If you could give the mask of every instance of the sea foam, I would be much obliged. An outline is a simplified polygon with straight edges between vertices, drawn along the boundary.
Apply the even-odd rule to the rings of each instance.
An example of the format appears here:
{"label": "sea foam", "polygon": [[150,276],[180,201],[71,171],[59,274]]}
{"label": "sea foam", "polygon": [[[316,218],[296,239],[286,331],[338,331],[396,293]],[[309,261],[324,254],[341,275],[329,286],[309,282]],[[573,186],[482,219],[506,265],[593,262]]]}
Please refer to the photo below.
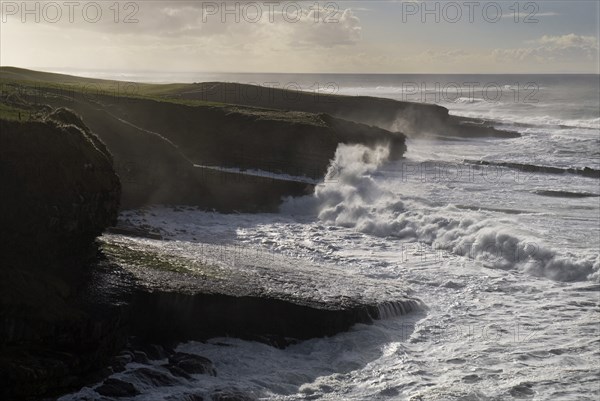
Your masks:
{"label": "sea foam", "polygon": [[359,145],[340,145],[332,162],[323,183],[317,186],[312,196],[287,200],[282,207],[282,212],[288,214],[316,214],[319,220],[327,224],[351,228],[363,233],[383,237],[391,237],[408,242],[420,242],[456,255],[472,258],[482,262],[484,266],[509,270],[513,269],[559,281],[598,280],[598,272],[600,265],[600,255],[584,257],[561,253],[544,245],[540,239],[528,234],[516,221],[499,221],[476,212],[461,210],[451,205],[443,207],[433,207],[402,196],[388,188],[377,180],[377,169],[387,162],[388,150],[384,146],[372,149]]}

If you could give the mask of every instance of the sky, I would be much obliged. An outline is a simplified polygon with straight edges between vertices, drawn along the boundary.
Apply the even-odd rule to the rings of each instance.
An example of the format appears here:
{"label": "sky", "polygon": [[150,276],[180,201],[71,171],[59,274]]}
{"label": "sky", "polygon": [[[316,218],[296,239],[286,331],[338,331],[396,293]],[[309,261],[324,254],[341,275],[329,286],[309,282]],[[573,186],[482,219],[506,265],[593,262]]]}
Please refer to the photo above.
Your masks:
{"label": "sky", "polygon": [[190,72],[377,73],[599,73],[599,4],[598,0],[584,1],[314,1],[238,1],[234,2],[182,1],[71,1],[27,2],[2,0],[0,6],[0,65],[53,71]]}

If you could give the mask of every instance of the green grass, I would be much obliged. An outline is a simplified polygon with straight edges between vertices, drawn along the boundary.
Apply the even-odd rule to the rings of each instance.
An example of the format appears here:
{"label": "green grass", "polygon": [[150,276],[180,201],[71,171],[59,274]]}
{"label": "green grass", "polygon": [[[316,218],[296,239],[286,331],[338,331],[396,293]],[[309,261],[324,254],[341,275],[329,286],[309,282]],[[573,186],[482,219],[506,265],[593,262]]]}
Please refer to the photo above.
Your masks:
{"label": "green grass", "polygon": [[[294,111],[283,111],[249,106],[245,106],[191,99],[184,99],[168,95],[179,90],[188,84],[168,84],[164,85],[150,84],[140,84],[115,81],[86,79],[75,77],[61,81],[55,77],[49,81],[42,81],[41,78],[53,74],[39,73],[43,75],[7,74],[4,70],[8,67],[0,67],[0,97],[12,94],[23,94],[37,97],[39,103],[43,103],[44,97],[84,98],[93,101],[97,98],[107,96],[123,102],[139,100],[162,102],[193,107],[210,107],[223,109],[227,112],[241,114],[256,117],[260,120],[272,120],[321,126],[326,125],[316,114]],[[14,112],[7,110],[6,115],[14,118]],[[13,78],[31,78],[26,80]]]}
{"label": "green grass", "polygon": [[[304,124],[316,126],[326,126],[325,122],[316,114],[304,112],[279,110],[214,102],[194,99],[184,99],[178,96],[189,89],[194,88],[196,84],[151,84],[87,78],[29,70],[11,67],[0,67],[0,98],[11,93],[24,93],[39,98],[38,103],[44,103],[44,97],[61,97],[83,98],[93,101],[97,98],[108,96],[113,98],[118,102],[136,101],[137,100],[162,102],[193,107],[204,107],[219,108],[228,113],[235,113],[254,117],[260,120],[273,120],[296,124]],[[6,111],[7,115],[14,116],[13,112]]]}
{"label": "green grass", "polygon": [[19,114],[20,110],[7,105],[3,103],[0,103],[0,119],[11,120],[18,120],[19,118]]}
{"label": "green grass", "polygon": [[71,87],[83,92],[100,90],[104,92],[118,91],[123,90],[122,96],[158,96],[176,93],[188,87],[190,84],[160,84],[138,83],[131,82],[80,77],[62,74],[44,72],[12,67],[0,67],[0,82],[9,82],[32,86],[37,84],[43,87],[56,86],[60,86]]}
{"label": "green grass", "polygon": [[2,99],[0,99],[0,118],[4,120],[8,120],[23,121],[28,120],[31,114],[31,110],[26,110],[19,107],[8,104],[2,102]]}
{"label": "green grass", "polygon": [[0,76],[0,94],[7,95],[13,93],[19,94],[19,93],[36,95],[42,98],[45,96],[61,96],[72,97],[78,94],[83,98],[94,100],[95,97],[108,96],[116,99],[145,100],[151,100],[193,106],[207,106],[220,107],[227,106],[226,104],[214,102],[173,98],[160,95],[161,91],[150,87],[145,87],[144,84],[131,84],[120,82],[116,84],[109,81],[102,83],[91,83],[83,85],[79,83],[67,82],[51,82],[7,79]]}
{"label": "green grass", "polygon": [[228,105],[222,105],[227,108],[227,111],[256,117],[260,120],[272,120],[283,121],[291,123],[300,123],[321,126],[325,126],[325,124],[317,114],[297,111],[285,111],[277,110],[246,106]]}

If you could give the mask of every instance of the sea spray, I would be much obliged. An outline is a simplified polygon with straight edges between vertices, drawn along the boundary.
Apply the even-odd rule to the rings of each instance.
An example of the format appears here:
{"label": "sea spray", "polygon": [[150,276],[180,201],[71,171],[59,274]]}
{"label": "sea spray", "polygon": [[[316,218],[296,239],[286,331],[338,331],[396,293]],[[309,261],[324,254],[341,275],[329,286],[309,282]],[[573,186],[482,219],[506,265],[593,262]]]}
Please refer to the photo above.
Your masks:
{"label": "sea spray", "polygon": [[340,145],[323,182],[317,186],[312,196],[287,200],[282,207],[282,212],[288,214],[315,214],[322,223],[354,229],[362,233],[383,237],[392,237],[409,242],[421,242],[438,249],[443,249],[453,254],[471,258],[480,262],[487,267],[523,271],[533,275],[546,277],[559,281],[599,280],[600,255],[582,257],[570,254],[560,254],[555,250],[544,246],[540,240],[520,227],[517,220],[491,219],[480,213],[467,213],[452,205],[433,207],[411,199],[402,200],[402,195],[393,191],[377,179],[379,168],[388,163],[389,150],[381,145],[373,149],[360,145]]}

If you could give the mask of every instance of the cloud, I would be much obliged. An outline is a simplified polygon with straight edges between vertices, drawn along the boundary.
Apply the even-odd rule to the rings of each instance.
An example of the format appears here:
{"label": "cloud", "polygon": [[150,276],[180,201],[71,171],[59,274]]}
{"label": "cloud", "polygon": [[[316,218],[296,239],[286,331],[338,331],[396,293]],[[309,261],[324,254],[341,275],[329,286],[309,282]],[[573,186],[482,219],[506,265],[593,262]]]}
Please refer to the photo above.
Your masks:
{"label": "cloud", "polygon": [[359,18],[350,10],[328,9],[312,6],[308,9],[299,9],[295,7],[266,9],[254,7],[243,8],[243,4],[237,11],[229,14],[221,9],[201,9],[194,6],[182,8],[167,7],[153,15],[160,15],[161,21],[154,22],[148,26],[154,27],[159,26],[168,27],[173,29],[162,33],[185,37],[204,37],[222,35],[222,46],[227,46],[258,41],[276,43],[278,48],[287,45],[294,47],[322,47],[329,48],[342,45],[351,45],[360,41],[362,28]]}
{"label": "cloud", "polygon": [[[351,9],[319,8],[313,3],[280,3],[269,10],[263,7],[260,11],[251,5],[265,3],[249,2],[224,3],[220,2],[141,2],[134,16],[138,23],[114,23],[111,3],[102,3],[104,18],[93,24],[78,18],[73,23],[64,18],[56,23],[40,22],[22,23],[19,14],[8,16],[8,21],[2,24],[1,50],[3,63],[35,67],[54,67],[124,69],[148,69],[182,71],[261,71],[324,70],[328,68],[339,70],[356,65],[351,63],[340,65],[337,61],[349,56],[361,41],[362,28],[360,20]],[[217,8],[209,8],[206,4],[215,4]],[[127,13],[120,14],[121,21]],[[295,4],[287,8],[287,4]]]}
{"label": "cloud", "polygon": [[[130,35],[130,39],[141,36],[154,37],[156,43],[176,38],[180,39],[179,44],[193,44],[212,36],[222,36],[221,45],[226,47],[239,45],[258,40],[268,40],[279,45],[329,47],[354,44],[361,39],[361,22],[350,9],[341,9],[334,3],[327,3],[322,7],[317,3],[304,3],[296,2],[286,3],[274,2],[238,1],[234,3],[216,2],[201,2],[158,1],[134,3],[135,7],[127,9],[119,2],[120,9],[116,12],[113,3],[98,3],[100,8],[98,21],[90,22],[89,17],[90,11],[85,12],[83,7],[75,8],[74,21],[70,21],[68,8],[57,6],[62,12],[62,17],[53,22],[44,18],[44,8],[38,5],[39,23],[34,20],[35,16],[27,16],[27,23],[21,23],[22,11],[19,6],[11,13],[4,16],[7,20],[4,26],[25,25],[31,27],[39,25],[73,31],[97,32],[108,36]],[[135,22],[126,23],[128,19]]]}
{"label": "cloud", "polygon": [[493,50],[492,55],[497,61],[531,61],[539,63],[556,62],[590,61],[596,59],[598,54],[598,39],[593,36],[582,36],[571,33],[566,35],[558,36],[545,35],[538,39],[525,43],[531,45],[527,47],[508,49],[497,49]]}
{"label": "cloud", "polygon": [[329,15],[329,22],[317,22],[315,13],[318,11],[311,11],[306,18],[300,19],[301,23],[295,24],[291,37],[293,37],[292,44],[317,45],[325,47],[332,47],[342,45],[351,45],[360,41],[362,29],[360,19],[354,15],[351,9],[346,9]]}
{"label": "cloud", "polygon": [[504,13],[501,18],[510,19],[518,19],[518,21],[526,20],[531,22],[537,20],[538,17],[552,17],[561,15],[555,12],[548,12],[524,13],[521,12],[517,13]]}
{"label": "cloud", "polygon": [[571,33],[571,34],[560,36],[551,36],[545,35],[537,41],[539,43],[545,46],[556,48],[563,48],[576,47],[583,48],[598,49],[598,41],[596,37],[592,36],[581,36]]}
{"label": "cloud", "polygon": [[469,56],[469,53],[462,49],[438,50],[432,50],[430,49],[416,56],[419,61],[426,63],[454,63],[465,58],[465,57]]}

